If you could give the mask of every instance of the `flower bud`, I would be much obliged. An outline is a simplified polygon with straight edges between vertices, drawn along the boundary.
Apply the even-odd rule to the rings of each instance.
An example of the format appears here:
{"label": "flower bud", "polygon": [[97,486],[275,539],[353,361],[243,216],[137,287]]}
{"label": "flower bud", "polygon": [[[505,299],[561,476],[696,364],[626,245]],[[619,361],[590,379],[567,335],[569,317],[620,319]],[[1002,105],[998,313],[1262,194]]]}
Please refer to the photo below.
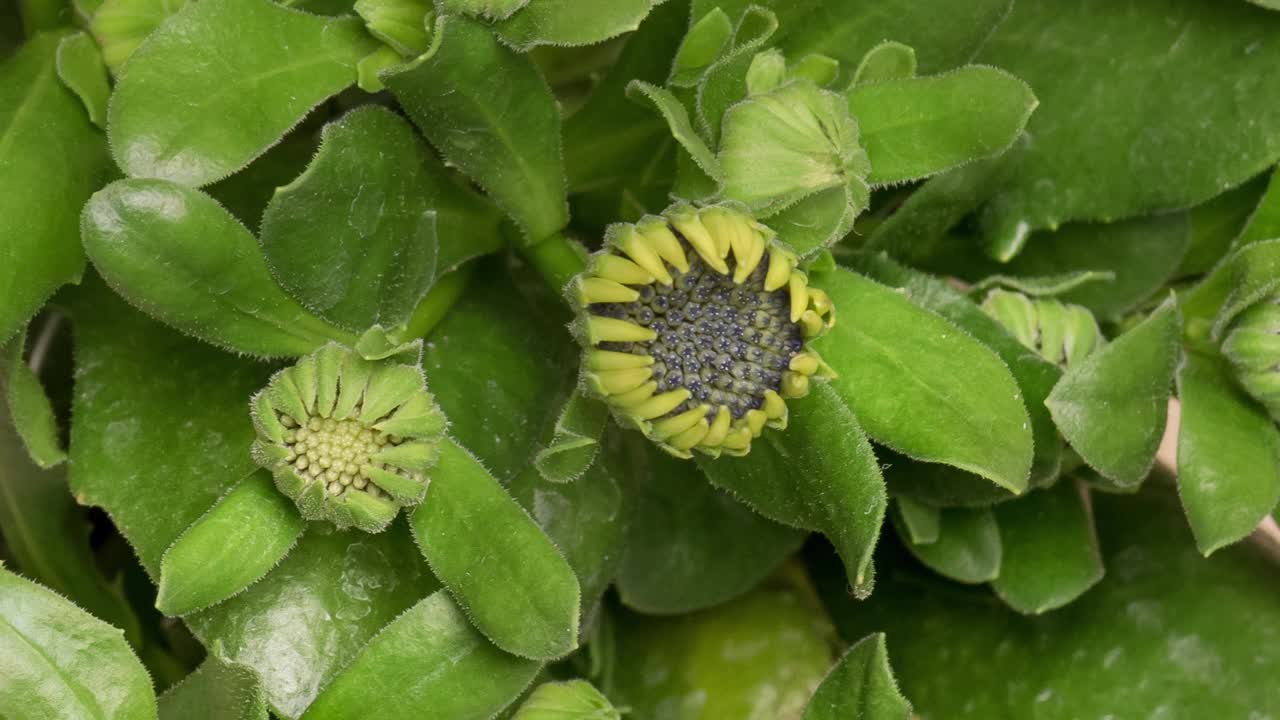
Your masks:
{"label": "flower bud", "polygon": [[730,207],[678,205],[660,217],[648,216],[637,223],[610,226],[604,249],[592,257],[588,269],[570,285],[571,299],[580,310],[575,327],[584,347],[583,382],[591,393],[604,399],[620,422],[639,429],[670,453],[687,458],[693,449],[715,456],[721,453],[744,455],[766,426],[782,429],[787,423],[786,399],[806,395],[813,376],[830,376],[831,370],[807,344],[829,328],[836,317],[829,295],[809,286],[806,274],[797,269],[797,257],[774,240],[774,232],[744,213]]}
{"label": "flower bud", "polygon": [[1102,345],[1105,341],[1092,313],[1084,307],[1045,298],[1032,299],[1020,293],[996,289],[987,295],[981,306],[984,311],[1003,325],[1015,338],[1050,362],[1065,368],[1073,367]]}
{"label": "flower bud", "polygon": [[434,465],[447,421],[427,390],[421,368],[388,360],[370,361],[337,344],[330,344],[275,374],[270,383],[252,399],[252,414],[257,435],[252,454],[258,464],[272,472],[277,488],[295,501],[304,519],[327,520],[342,528],[353,526],[368,532],[380,532],[403,507],[417,504],[426,493],[427,474]]}
{"label": "flower bud", "polygon": [[1241,313],[1232,321],[1222,345],[1223,354],[1233,366],[1238,381],[1245,390],[1265,407],[1273,418],[1280,420],[1280,295],[1274,295],[1252,305]]}

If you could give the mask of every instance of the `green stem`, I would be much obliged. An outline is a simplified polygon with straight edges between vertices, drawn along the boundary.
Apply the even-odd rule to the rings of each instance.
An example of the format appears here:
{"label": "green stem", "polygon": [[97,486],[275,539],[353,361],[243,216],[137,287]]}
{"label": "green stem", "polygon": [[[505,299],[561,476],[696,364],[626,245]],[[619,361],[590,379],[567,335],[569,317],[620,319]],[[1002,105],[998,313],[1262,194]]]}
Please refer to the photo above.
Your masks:
{"label": "green stem", "polygon": [[408,321],[403,335],[404,339],[422,338],[429,334],[446,314],[465,289],[474,271],[474,263],[468,263],[439,279],[419,303]]}
{"label": "green stem", "polygon": [[533,245],[524,248],[523,253],[525,257],[538,271],[546,282],[559,294],[572,279],[586,268],[586,260],[581,250],[559,232]]}

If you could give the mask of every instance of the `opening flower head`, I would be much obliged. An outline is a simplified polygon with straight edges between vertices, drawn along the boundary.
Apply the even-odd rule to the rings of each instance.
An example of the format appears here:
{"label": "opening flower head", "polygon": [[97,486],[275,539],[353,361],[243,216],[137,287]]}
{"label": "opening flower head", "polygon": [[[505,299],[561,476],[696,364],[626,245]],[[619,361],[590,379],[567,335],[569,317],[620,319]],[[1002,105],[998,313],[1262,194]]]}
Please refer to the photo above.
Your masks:
{"label": "opening flower head", "polygon": [[1233,320],[1223,342],[1222,349],[1224,355],[1233,366],[1237,380],[1246,391],[1263,405],[1274,419],[1280,420],[1280,295],[1273,295],[1253,304]]}
{"label": "opening flower head", "polygon": [[342,529],[353,526],[371,533],[383,530],[401,508],[418,503],[425,494],[429,472],[436,462],[438,446],[447,422],[428,391],[421,368],[391,360],[368,360],[338,344],[330,344],[275,374],[267,386],[252,399],[252,413],[257,434],[252,453],[257,463],[272,472],[278,489],[294,500],[305,519],[330,521]]}
{"label": "opening flower head", "polygon": [[622,423],[638,428],[667,451],[687,459],[695,449],[711,455],[744,455],[766,426],[783,429],[787,422],[786,399],[806,396],[812,376],[831,372],[807,343],[834,323],[834,309],[826,292],[809,286],[806,274],[797,268],[797,256],[776,241],[774,232],[745,213],[725,205],[697,208],[683,204],[633,223],[610,226],[605,244],[571,286],[571,298],[580,309],[576,330],[584,346],[583,379],[590,390],[605,400]]}

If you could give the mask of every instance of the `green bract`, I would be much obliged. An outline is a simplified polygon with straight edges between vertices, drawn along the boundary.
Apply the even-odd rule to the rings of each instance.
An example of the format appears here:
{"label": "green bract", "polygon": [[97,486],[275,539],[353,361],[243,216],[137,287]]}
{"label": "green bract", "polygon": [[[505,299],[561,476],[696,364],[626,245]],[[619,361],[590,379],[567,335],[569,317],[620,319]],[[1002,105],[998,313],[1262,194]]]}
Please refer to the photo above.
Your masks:
{"label": "green bract", "polygon": [[786,399],[806,396],[812,376],[830,374],[823,361],[805,345],[830,327],[836,318],[829,296],[809,286],[806,274],[796,268],[796,256],[774,241],[775,233],[744,212],[724,206],[696,207],[681,205],[635,223],[611,226],[604,249],[592,257],[585,272],[574,281],[569,295],[581,308],[576,328],[585,348],[582,377],[588,388],[607,402],[621,422],[639,429],[666,451],[687,459],[694,448],[711,455],[745,455],[766,426],[781,429],[787,426]]}
{"label": "green bract", "polygon": [[1233,321],[1223,343],[1222,350],[1235,369],[1237,379],[1244,389],[1268,410],[1272,417],[1280,421],[1280,294],[1262,300],[1240,313]]}
{"label": "green bract", "polygon": [[252,402],[254,425],[258,433],[252,452],[257,463],[272,472],[279,490],[293,499],[305,519],[331,521],[340,528],[355,527],[368,532],[381,532],[402,507],[417,505],[427,490],[427,473],[434,467],[446,420],[427,390],[421,369],[391,360],[369,361],[333,343],[277,373]]}

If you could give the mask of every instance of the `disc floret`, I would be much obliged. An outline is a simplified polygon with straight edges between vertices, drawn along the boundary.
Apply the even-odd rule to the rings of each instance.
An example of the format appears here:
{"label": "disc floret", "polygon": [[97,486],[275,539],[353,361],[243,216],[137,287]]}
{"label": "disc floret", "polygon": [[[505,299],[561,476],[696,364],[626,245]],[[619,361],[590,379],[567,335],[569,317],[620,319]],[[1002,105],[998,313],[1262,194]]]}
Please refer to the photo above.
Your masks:
{"label": "disc floret", "polygon": [[427,390],[421,368],[389,360],[370,361],[334,343],[278,372],[252,402],[254,422],[257,434],[252,453],[258,464],[270,470],[280,491],[292,498],[305,519],[330,521],[342,528],[353,526],[369,532],[382,531],[401,509],[422,500],[447,422]]}
{"label": "disc floret", "polygon": [[788,399],[807,395],[812,377],[831,372],[807,343],[832,325],[835,313],[827,293],[811,287],[794,254],[776,241],[774,232],[745,213],[727,206],[694,207],[680,204],[660,216],[647,216],[636,223],[612,225],[604,246],[570,288],[581,313],[576,328],[585,348],[582,378],[591,391],[604,399],[622,422],[636,427],[672,454],[688,458],[694,449],[710,454],[744,455],[765,427],[786,428]]}

